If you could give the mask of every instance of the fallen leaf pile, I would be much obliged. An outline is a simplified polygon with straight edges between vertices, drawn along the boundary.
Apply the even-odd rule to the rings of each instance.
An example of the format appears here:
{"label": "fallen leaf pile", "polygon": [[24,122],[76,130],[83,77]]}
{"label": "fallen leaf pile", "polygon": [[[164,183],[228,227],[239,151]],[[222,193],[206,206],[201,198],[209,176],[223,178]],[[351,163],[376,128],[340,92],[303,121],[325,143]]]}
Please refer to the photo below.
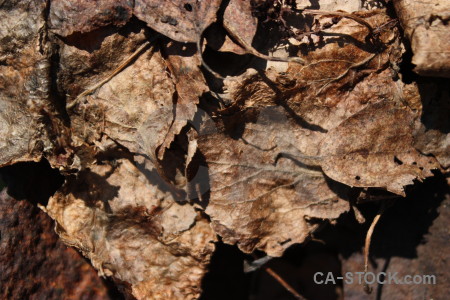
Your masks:
{"label": "fallen leaf pile", "polygon": [[[261,250],[271,256],[280,256],[292,244],[305,242],[323,222],[334,222],[341,214],[350,212],[356,198],[374,188],[403,196],[406,187],[433,175],[432,170],[444,170],[449,166],[448,105],[448,86],[404,80],[398,69],[406,49],[398,21],[383,8],[352,12],[309,10],[294,1],[155,1],[151,0],[121,1],[28,0],[1,2],[0,8],[0,166],[46,159],[65,176],[65,183],[42,209],[56,221],[56,231],[64,242],[79,249],[104,276],[112,276],[129,287],[129,291],[138,299],[196,299],[201,293],[201,284],[217,240],[236,245],[245,253]],[[420,33],[409,27],[404,32],[411,38],[416,62],[424,60]],[[420,73],[448,76],[448,67],[418,63]],[[448,39],[440,38],[440,49],[449,49]],[[404,6],[400,6],[402,26],[406,21]]]}

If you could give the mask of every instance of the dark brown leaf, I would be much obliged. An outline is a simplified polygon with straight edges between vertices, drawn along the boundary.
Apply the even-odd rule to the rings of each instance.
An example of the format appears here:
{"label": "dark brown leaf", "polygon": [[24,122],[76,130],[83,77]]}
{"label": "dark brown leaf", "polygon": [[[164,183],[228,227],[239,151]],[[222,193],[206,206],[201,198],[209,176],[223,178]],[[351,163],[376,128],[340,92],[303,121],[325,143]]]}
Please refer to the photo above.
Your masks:
{"label": "dark brown leaf", "polygon": [[122,26],[126,24],[132,15],[133,5],[133,1],[127,0],[112,1],[110,0],[90,1],[82,0],[52,0],[51,3],[49,17],[49,29],[58,34],[65,37],[75,33],[83,33],[90,32],[109,25]]}
{"label": "dark brown leaf", "polygon": [[432,175],[431,170],[439,168],[437,161],[432,157],[426,157],[414,149],[412,132],[414,121],[414,114],[407,109],[398,107],[386,101],[382,101],[371,105],[343,122],[337,127],[329,131],[321,146],[321,154],[323,158],[322,167],[324,172],[333,179],[351,186],[368,187],[380,187],[400,195],[405,195],[404,186],[413,184],[413,180],[421,180]]}

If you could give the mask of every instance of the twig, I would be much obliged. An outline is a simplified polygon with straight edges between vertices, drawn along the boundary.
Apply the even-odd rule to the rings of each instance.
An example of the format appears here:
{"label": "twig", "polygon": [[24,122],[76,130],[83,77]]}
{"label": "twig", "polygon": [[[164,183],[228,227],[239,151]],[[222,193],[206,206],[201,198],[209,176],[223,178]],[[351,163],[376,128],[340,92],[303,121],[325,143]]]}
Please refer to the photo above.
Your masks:
{"label": "twig", "polygon": [[248,53],[253,55],[259,58],[269,61],[288,62],[292,62],[302,64],[304,64],[304,60],[298,57],[288,57],[286,58],[269,56],[261,53],[257,51],[257,50],[247,43],[236,33],[228,26],[224,23],[224,27],[226,30],[231,36],[233,38],[238,42],[240,46],[244,48]]}
{"label": "twig", "polygon": [[307,65],[306,65],[299,70],[301,71],[305,68],[313,66],[319,64],[324,63],[341,62],[351,64],[354,62],[348,60],[334,59],[321,59],[323,60],[314,61]]}
{"label": "twig", "polygon": [[361,18],[354,15],[354,14],[343,12],[336,12],[317,10],[304,10],[303,13],[317,15],[333,16],[337,16],[346,18],[351,19],[360,24],[363,25],[368,28],[370,35],[373,35],[374,31],[372,27],[368,22]]}
{"label": "twig", "polygon": [[337,81],[341,79],[347,75],[350,70],[361,66],[365,64],[375,57],[377,53],[373,53],[363,60],[359,62],[353,64],[348,68],[347,68],[345,72],[334,78],[330,79],[330,81],[323,85],[316,94],[316,96],[320,94],[326,86],[335,81]]}
{"label": "twig", "polygon": [[[364,275],[367,273],[368,269],[369,257],[369,253],[371,242],[372,235],[375,227],[384,211],[385,205],[382,201],[380,209],[378,213],[374,218],[371,225],[368,230],[366,236],[365,240],[364,255]],[[364,286],[364,291],[368,294],[372,293],[372,289],[365,281]]]}
{"label": "twig", "polygon": [[197,49],[199,53],[201,61],[202,66],[209,72],[216,77],[223,80],[224,79],[223,76],[222,76],[216,72],[204,61],[202,53],[203,39],[202,35],[201,34],[199,38],[197,41]]}
{"label": "twig", "polygon": [[337,59],[321,59],[323,60],[314,61],[306,65],[305,65],[296,73],[297,75],[301,73],[303,70],[312,66],[324,63],[342,62],[343,63],[351,64],[353,63],[352,61]]}
{"label": "twig", "polygon": [[171,208],[174,203],[175,202],[170,202],[166,207],[162,208],[158,206],[153,208],[149,213],[149,217],[152,219],[160,216],[169,209]]}
{"label": "twig", "polygon": [[282,278],[270,268],[265,268],[266,272],[269,274],[276,280],[288,291],[297,299],[302,300],[307,300],[299,294],[298,293],[295,289],[291,286]]}
{"label": "twig", "polygon": [[96,84],[92,87],[89,88],[77,96],[77,98],[66,106],[67,110],[72,108],[77,104],[80,99],[95,92],[95,91],[109,81],[115,76],[126,68],[135,59],[148,48],[151,43],[155,40],[157,36],[156,36],[151,40],[147,41],[142,45],[130,56],[121,64],[109,75],[105,78]]}

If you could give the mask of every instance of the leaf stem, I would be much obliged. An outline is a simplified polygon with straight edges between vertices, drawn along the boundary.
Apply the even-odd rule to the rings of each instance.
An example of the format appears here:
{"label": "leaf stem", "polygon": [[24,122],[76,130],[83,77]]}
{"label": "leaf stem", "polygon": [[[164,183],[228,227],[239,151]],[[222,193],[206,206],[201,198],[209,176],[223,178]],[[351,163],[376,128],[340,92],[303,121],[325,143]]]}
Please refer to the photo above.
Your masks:
{"label": "leaf stem", "polygon": [[269,267],[264,270],[269,274],[276,280],[288,291],[297,299],[302,300],[307,300],[303,297],[290,285],[280,276],[270,268]]}
{"label": "leaf stem", "polygon": [[[367,273],[368,269],[369,258],[369,254],[371,242],[372,235],[375,227],[384,211],[385,207],[385,202],[383,201],[380,208],[378,213],[377,214],[374,218],[367,232],[365,240],[364,255],[364,275]],[[372,288],[366,283],[364,283],[364,291],[368,294],[372,293]]]}

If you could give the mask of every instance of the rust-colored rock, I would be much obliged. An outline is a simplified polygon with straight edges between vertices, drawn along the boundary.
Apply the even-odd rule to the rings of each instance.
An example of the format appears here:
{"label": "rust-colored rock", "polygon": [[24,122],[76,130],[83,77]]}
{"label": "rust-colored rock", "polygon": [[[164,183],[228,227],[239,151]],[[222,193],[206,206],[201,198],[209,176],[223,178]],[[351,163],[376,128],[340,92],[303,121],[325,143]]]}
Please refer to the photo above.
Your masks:
{"label": "rust-colored rock", "polygon": [[4,188],[0,193],[0,232],[1,236],[0,257],[0,284],[2,288],[0,292],[1,299],[96,299],[101,300],[111,299],[108,293],[108,289],[104,282],[99,278],[94,268],[84,260],[82,256],[73,249],[69,248],[60,241],[54,231],[54,222],[44,213],[26,200],[16,200],[9,196]]}

